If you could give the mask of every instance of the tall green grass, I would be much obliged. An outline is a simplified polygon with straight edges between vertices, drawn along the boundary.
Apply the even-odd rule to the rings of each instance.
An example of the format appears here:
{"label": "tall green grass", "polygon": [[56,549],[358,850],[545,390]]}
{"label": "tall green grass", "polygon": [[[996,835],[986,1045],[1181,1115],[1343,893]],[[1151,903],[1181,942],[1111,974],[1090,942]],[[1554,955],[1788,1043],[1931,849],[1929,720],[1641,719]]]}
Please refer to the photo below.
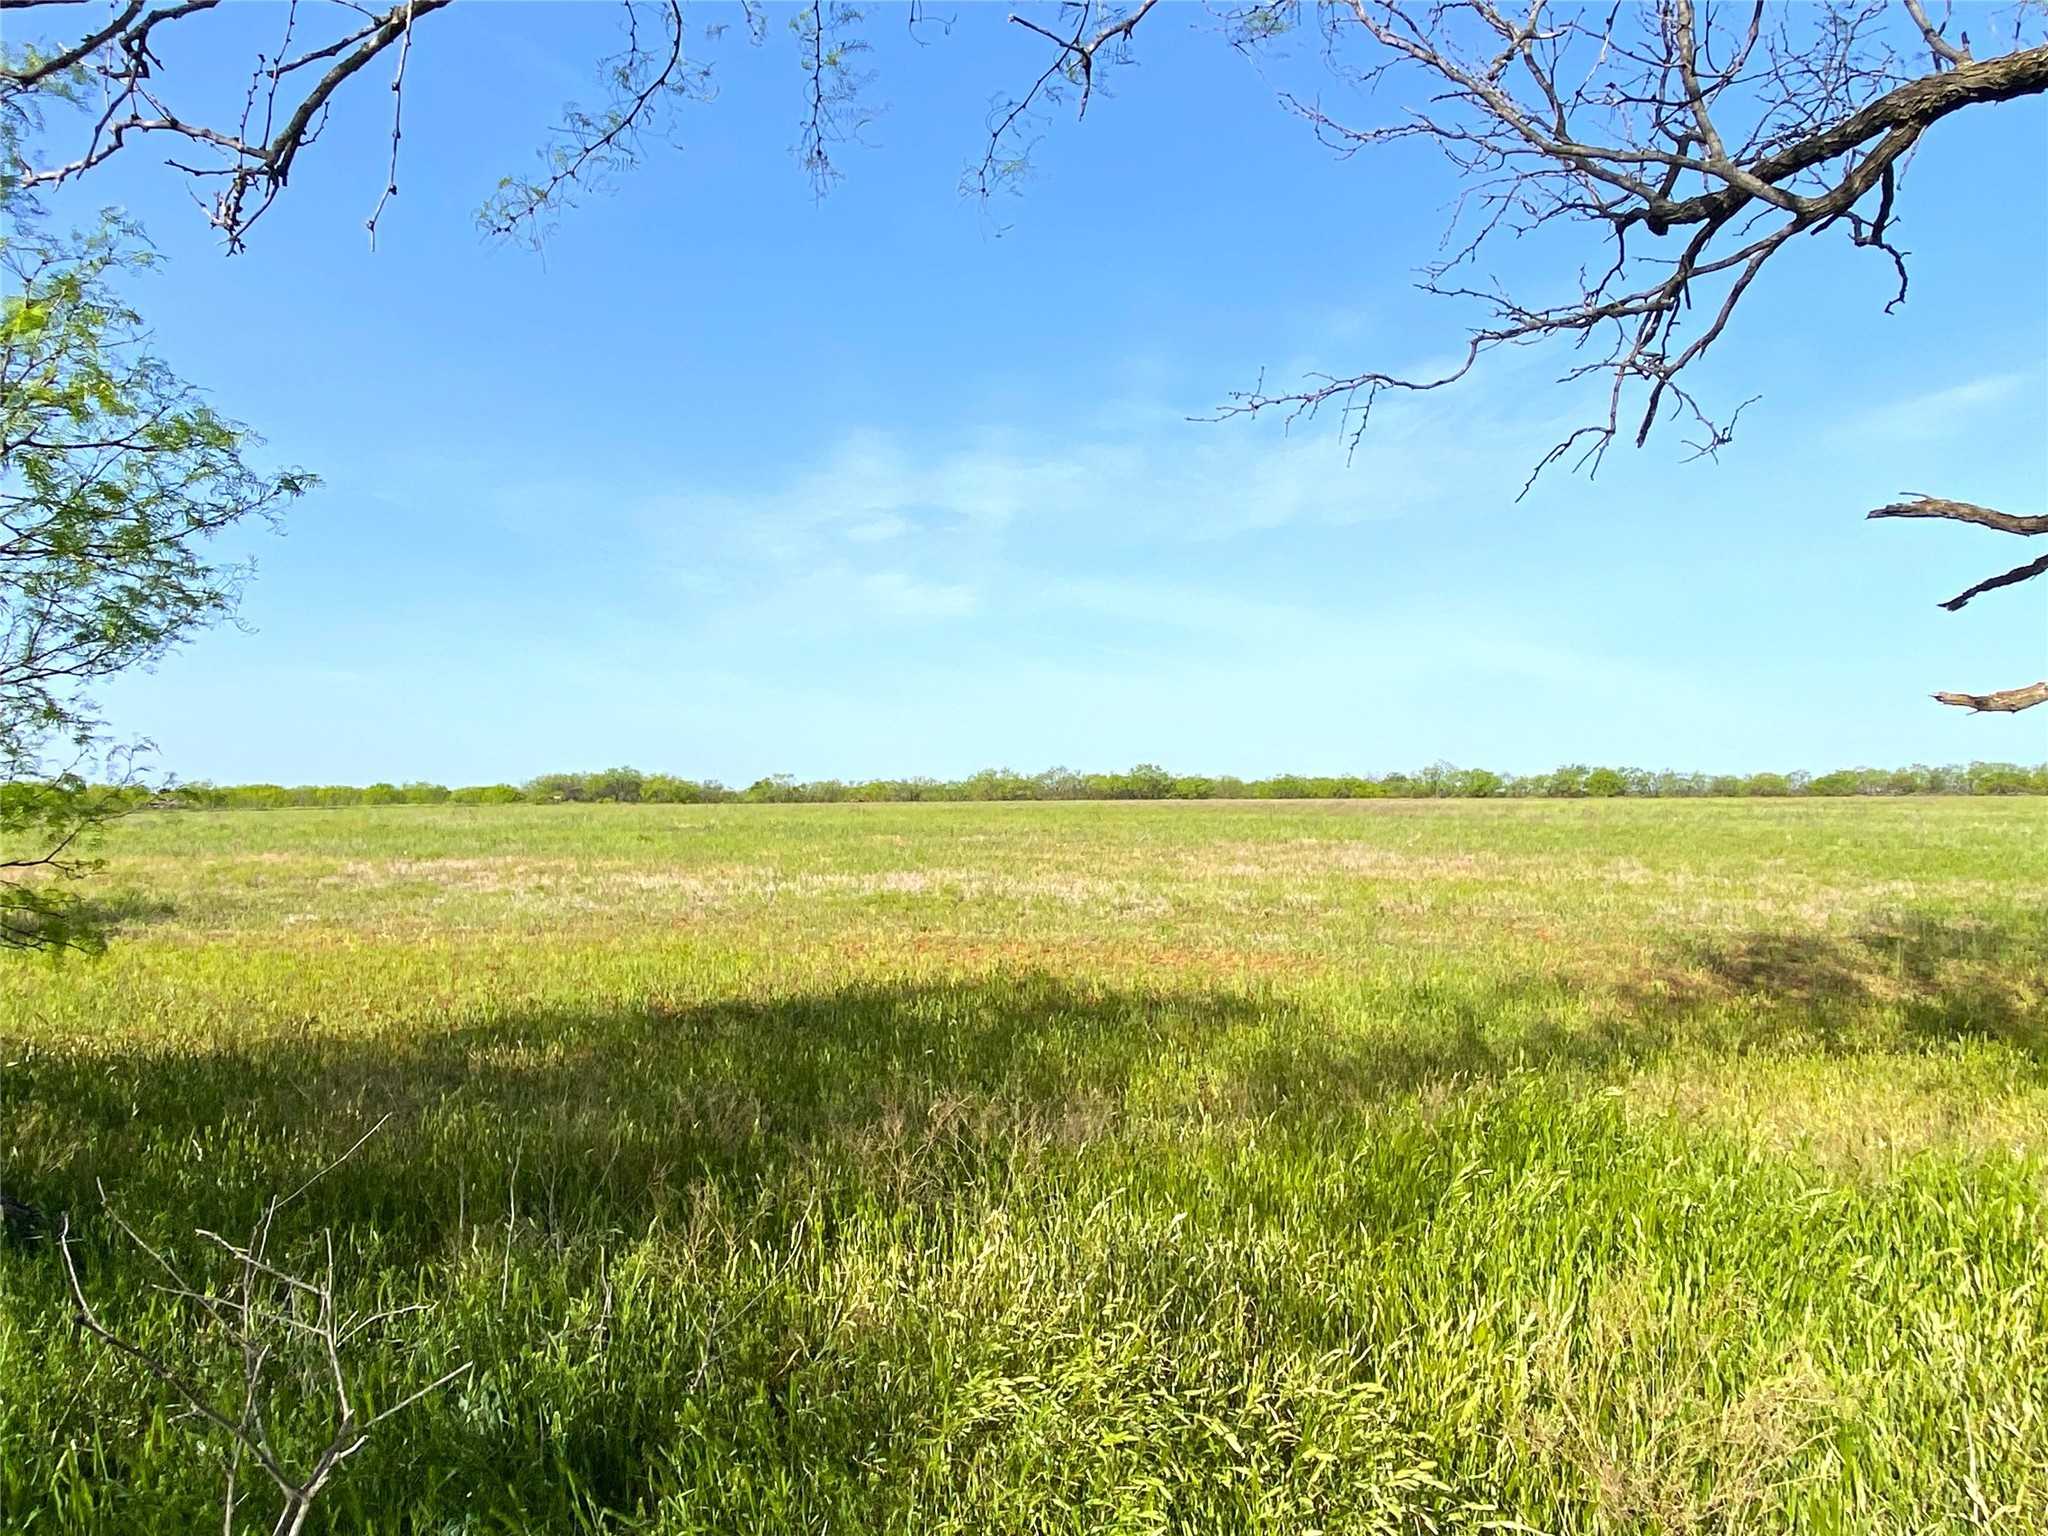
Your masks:
{"label": "tall green grass", "polygon": [[[0,1178],[47,1219],[0,1246],[0,1529],[177,1532],[220,1527],[221,1440],[178,1418],[177,1398],[75,1327],[50,1228],[68,1213],[80,1280],[103,1320],[234,1406],[242,1364],[110,1219],[105,1201],[189,1277],[228,1281],[232,1263],[195,1232],[234,1234],[382,1125],[277,1216],[271,1254],[296,1273],[334,1272],[345,1310],[421,1305],[351,1345],[347,1382],[370,1410],[467,1361],[469,1375],[379,1428],[320,1498],[312,1528],[336,1531],[1816,1531],[2048,1531],[2048,805],[1973,800],[1903,803],[419,809],[137,818],[117,834],[104,891],[123,933],[106,960],[0,976]],[[274,1395],[279,1447],[305,1456],[331,1434],[333,1393],[311,1358]]]}

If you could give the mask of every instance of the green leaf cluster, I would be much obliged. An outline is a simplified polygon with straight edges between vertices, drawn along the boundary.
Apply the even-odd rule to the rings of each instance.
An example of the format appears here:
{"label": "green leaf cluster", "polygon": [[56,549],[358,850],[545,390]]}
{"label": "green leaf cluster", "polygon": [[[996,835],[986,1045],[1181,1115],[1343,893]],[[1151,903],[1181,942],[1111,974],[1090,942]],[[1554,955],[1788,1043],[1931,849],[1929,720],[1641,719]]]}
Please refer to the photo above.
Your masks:
{"label": "green leaf cluster", "polygon": [[155,263],[137,228],[109,212],[86,234],[55,233],[32,205],[17,195],[0,199],[8,220],[0,245],[0,643],[0,871],[0,944],[73,945],[83,910],[60,883],[89,867],[70,853],[92,826],[127,802],[90,789],[76,770],[105,756],[105,731],[90,690],[103,679],[148,666],[197,631],[232,615],[250,565],[217,557],[214,541],[237,524],[267,521],[317,482],[302,470],[258,468],[259,439],[215,410],[150,350],[144,322],[122,292],[122,279]]}

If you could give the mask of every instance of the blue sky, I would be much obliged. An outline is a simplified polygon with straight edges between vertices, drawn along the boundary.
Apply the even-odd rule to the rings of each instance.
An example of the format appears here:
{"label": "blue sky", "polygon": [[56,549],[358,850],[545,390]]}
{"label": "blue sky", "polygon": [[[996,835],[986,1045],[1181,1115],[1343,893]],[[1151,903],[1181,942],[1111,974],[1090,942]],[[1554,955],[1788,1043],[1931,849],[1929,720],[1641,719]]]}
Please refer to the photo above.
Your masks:
{"label": "blue sky", "polygon": [[[361,92],[308,157],[243,256],[223,257],[176,179],[134,157],[87,190],[139,214],[172,261],[140,291],[163,355],[325,484],[276,536],[246,540],[261,564],[239,629],[220,629],[102,697],[117,728],[155,741],[166,770],[224,781],[496,780],[621,762],[728,781],[1162,762],[1190,771],[1382,771],[1439,759],[1528,771],[1571,759],[1718,770],[2048,755],[2048,716],[1974,719],[1928,702],[1931,689],[2013,687],[2048,666],[2048,592],[1997,592],[1950,616],[1935,602],[2015,560],[2015,540],[1931,523],[1864,523],[1862,510],[1915,488],[2031,511],[2048,505],[2048,117],[2039,101],[1965,114],[1932,133],[1905,182],[1913,298],[1886,318],[1887,267],[1835,240],[1793,253],[1766,276],[1700,384],[1723,405],[1762,392],[1719,464],[1682,465],[1678,435],[1612,453],[1597,480],[1554,473],[1517,503],[1526,471],[1573,415],[1552,354],[1501,356],[1456,390],[1386,405],[1353,460],[1334,423],[1189,423],[1235,388],[1316,368],[1420,367],[1456,348],[1463,314],[1411,290],[1455,185],[1419,147],[1336,161],[1272,101],[1284,63],[1263,75],[1206,33],[1203,11],[1168,11],[1084,123],[1051,122],[1028,190],[990,214],[958,194],[993,94],[1029,79],[1043,55],[998,9],[962,5],[949,35],[919,47],[890,16],[873,28],[876,121],[821,204],[794,160],[802,82],[776,13],[768,47],[719,46],[717,101],[685,109],[643,168],[566,218],[542,255],[483,243],[472,214],[500,175],[519,168],[615,36],[609,7],[464,4],[422,26],[409,83],[402,185],[372,253],[361,228],[382,176],[384,90]],[[205,33],[223,69],[273,25],[251,4]]]}

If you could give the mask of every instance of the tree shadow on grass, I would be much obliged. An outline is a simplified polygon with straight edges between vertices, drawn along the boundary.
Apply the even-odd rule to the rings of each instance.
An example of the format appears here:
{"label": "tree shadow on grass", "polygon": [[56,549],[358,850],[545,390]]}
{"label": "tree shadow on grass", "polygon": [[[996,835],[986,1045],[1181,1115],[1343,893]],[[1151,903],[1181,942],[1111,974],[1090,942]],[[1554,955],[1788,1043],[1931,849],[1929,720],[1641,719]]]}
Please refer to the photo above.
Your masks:
{"label": "tree shadow on grass", "polygon": [[79,910],[82,917],[101,933],[114,935],[122,931],[152,926],[170,921],[177,916],[178,908],[171,902],[138,889],[112,890],[89,897],[80,903]]}
{"label": "tree shadow on grass", "polygon": [[1361,984],[1353,994],[1095,984],[1038,972],[844,988],[669,1007],[537,1011],[345,1036],[307,1030],[219,1048],[140,1048],[107,1041],[65,1051],[1,1042],[0,1115],[16,1132],[9,1193],[51,1210],[93,1208],[100,1183],[130,1206],[177,1213],[185,1226],[243,1222],[265,1196],[297,1185],[381,1123],[371,1142],[306,1195],[308,1218],[342,1226],[364,1223],[427,1246],[518,1199],[547,1228],[639,1230],[684,1208],[706,1184],[742,1201],[801,1162],[846,1181],[957,1179],[998,1172],[1023,1149],[1078,1147],[1148,1116],[1274,1127],[1327,1123],[1409,1094],[1447,1093],[1527,1071],[1592,1075],[1631,1071],[1668,1052],[1907,1049],[1966,1038],[1995,1039],[2048,1062],[2048,920],[1992,925],[1918,919],[1840,935],[1759,933],[1674,943],[1637,976],[1595,986],[1561,976],[1475,974]]}
{"label": "tree shadow on grass", "polygon": [[[850,1210],[909,1223],[912,1243],[964,1242],[1013,1180],[1039,1178],[1037,1200],[1098,1142],[1168,1124],[1364,1140],[1379,1105],[1550,1072],[1564,1094],[1677,1050],[1886,1049],[1990,1037],[2043,1060],[2048,925],[1916,922],[1834,936],[1757,934],[1673,943],[1639,976],[1594,986],[1559,976],[1463,974],[1305,990],[1093,984],[1040,972],[881,984],[669,1007],[543,1010],[405,1023],[366,1034],[284,1030],[237,1045],[140,1048],[110,1035],[66,1050],[0,1039],[0,1124],[8,1128],[10,1191],[77,1219],[86,1287],[118,1315],[144,1316],[155,1272],[100,1214],[97,1184],[145,1234],[188,1241],[194,1228],[245,1233],[268,1198],[315,1180],[290,1210],[299,1235],[331,1228],[348,1265],[403,1301],[443,1283],[493,1303],[520,1277],[512,1308],[449,1324],[453,1348],[520,1387],[490,1432],[438,1401],[393,1437],[387,1469],[358,1470],[362,1500],[416,1496],[426,1468],[454,1456],[477,1488],[523,1478],[524,1500],[558,1496],[556,1471],[571,1473],[592,1508],[632,1510],[654,1490],[678,1412],[698,1412],[714,1378],[726,1404],[776,1403],[807,1317],[760,1302],[748,1347],[712,1344]],[[661,1262],[679,1264],[707,1223],[742,1278],[721,1289],[718,1260],[692,1273],[699,1314],[679,1351],[614,1380],[600,1368],[607,1263],[657,1230],[670,1234]],[[13,1303],[27,1319],[61,1317],[66,1297],[47,1245],[0,1255]],[[565,1405],[546,1362],[581,1349],[578,1399]],[[1403,1186],[1414,1210],[1429,1211],[1431,1173]],[[639,1302],[650,1333],[675,1305],[664,1296]],[[555,1457],[541,1471],[523,1434]],[[420,1375],[394,1354],[398,1380]]]}
{"label": "tree shadow on grass", "polygon": [[919,1140],[1084,1139],[1148,1071],[1299,1012],[1236,993],[1123,991],[1028,973],[1013,977],[844,988],[674,1007],[539,1010],[346,1036],[307,1029],[219,1047],[136,1048],[111,1039],[64,1050],[1,1040],[0,1113],[22,1147],[8,1170],[11,1190],[50,1211],[94,1208],[101,1183],[127,1205],[178,1210],[185,1226],[242,1220],[267,1195],[292,1188],[381,1124],[373,1138],[306,1196],[308,1218],[435,1239],[443,1227],[505,1208],[516,1181],[535,1220],[636,1229],[686,1203],[692,1187],[710,1182],[740,1195],[797,1161],[884,1161]]}
{"label": "tree shadow on grass", "polygon": [[2002,1042],[2041,1062],[2048,1062],[2048,912],[1998,922],[1935,918],[1916,913],[1838,933],[1753,931],[1730,937],[1685,940],[1670,948],[1660,968],[1665,983],[1649,1005],[1693,1011],[1739,1001],[1756,1012],[1796,1020],[1819,1035],[1849,1038],[1873,1021],[1900,1031],[1901,1043],[1929,1045],[1975,1038]]}
{"label": "tree shadow on grass", "polygon": [[1563,974],[1466,985],[1439,983],[1410,987],[1391,1009],[1411,1026],[1359,1033],[1293,1032],[1257,1054],[1250,1075],[1264,1101],[1326,1107],[1531,1071],[1606,1074],[1643,1066],[1672,1051],[1731,1056],[1792,1050],[1840,1053],[1926,1049],[1974,1040],[1999,1042],[2048,1068],[2048,914],[2002,923],[1914,916],[1837,933],[1755,931],[1671,940],[1634,973],[1597,985]]}

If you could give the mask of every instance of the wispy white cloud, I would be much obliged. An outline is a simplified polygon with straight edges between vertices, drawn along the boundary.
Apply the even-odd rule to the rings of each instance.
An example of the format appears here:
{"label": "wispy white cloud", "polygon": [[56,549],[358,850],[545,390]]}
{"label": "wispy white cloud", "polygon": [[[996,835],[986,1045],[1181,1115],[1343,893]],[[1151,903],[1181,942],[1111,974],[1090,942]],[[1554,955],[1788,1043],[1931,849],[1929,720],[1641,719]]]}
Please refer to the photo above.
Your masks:
{"label": "wispy white cloud", "polygon": [[2017,372],[1998,372],[1918,393],[1852,415],[1839,426],[1836,435],[1846,440],[1885,443],[1926,443],[1948,438],[1964,430],[1985,413],[2018,397],[2031,384],[2038,393],[2042,383],[2040,376]]}
{"label": "wispy white cloud", "polygon": [[914,436],[871,428],[851,429],[808,461],[766,472],[757,483],[703,491],[607,494],[607,504],[634,506],[648,530],[689,544],[696,556],[812,565],[828,550],[851,556],[857,546],[920,544],[928,550],[950,550],[1066,530],[1094,544],[1210,542],[1292,525],[1345,525],[1411,515],[1437,507],[1511,503],[1552,424],[1506,406],[1500,394],[1475,388],[1461,395],[1384,399],[1354,453],[1333,415],[1284,430],[1274,421],[1192,422],[1170,408],[1127,402],[1072,430],[996,428]]}
{"label": "wispy white cloud", "polygon": [[942,434],[856,428],[790,462],[763,466],[750,483],[655,489],[599,484],[508,487],[505,502],[551,529],[586,505],[617,550],[605,558],[630,570],[636,591],[683,600],[663,612],[708,636],[853,634],[871,623],[1044,625],[1049,614],[1091,616],[1103,632],[1190,626],[1269,645],[1279,636],[1341,650],[1347,635],[1321,633],[1322,618],[1217,578],[1201,591],[1127,582],[1133,564],[1215,567],[1280,528],[1316,529],[1509,505],[1552,423],[1528,416],[1513,393],[1384,400],[1355,456],[1334,423],[1191,422],[1167,407],[1130,398],[1070,429],[989,427]]}
{"label": "wispy white cloud", "polygon": [[844,530],[844,537],[854,543],[877,543],[899,538],[912,530],[908,520],[894,513],[885,513],[870,520],[852,524]]}
{"label": "wispy white cloud", "polygon": [[860,590],[870,604],[880,612],[899,617],[940,619],[961,617],[973,612],[978,603],[976,589],[969,584],[924,581],[901,571],[891,570],[867,574],[859,580]]}
{"label": "wispy white cloud", "polygon": [[[712,593],[667,613],[669,625],[692,633],[711,655],[730,655],[792,645],[799,647],[932,625],[955,624],[984,612],[983,585],[970,577],[937,575],[894,566],[871,569],[840,559],[827,559],[807,568],[778,567],[726,575]],[[638,609],[623,616],[629,626],[646,622],[646,610]]]}
{"label": "wispy white cloud", "polygon": [[1528,637],[1478,606],[1466,607],[1449,598],[1361,613],[1262,598],[1203,585],[1089,578],[1056,582],[1037,589],[1032,602],[1048,612],[1077,612],[1103,618],[1137,636],[1167,637],[1162,650],[1184,655],[1188,633],[1198,634],[1210,650],[1244,665],[1298,669],[1306,659],[1354,672],[1357,685],[1413,684],[1417,679],[1463,677],[1585,688],[1668,692],[1684,686],[1685,678],[1667,670]]}

